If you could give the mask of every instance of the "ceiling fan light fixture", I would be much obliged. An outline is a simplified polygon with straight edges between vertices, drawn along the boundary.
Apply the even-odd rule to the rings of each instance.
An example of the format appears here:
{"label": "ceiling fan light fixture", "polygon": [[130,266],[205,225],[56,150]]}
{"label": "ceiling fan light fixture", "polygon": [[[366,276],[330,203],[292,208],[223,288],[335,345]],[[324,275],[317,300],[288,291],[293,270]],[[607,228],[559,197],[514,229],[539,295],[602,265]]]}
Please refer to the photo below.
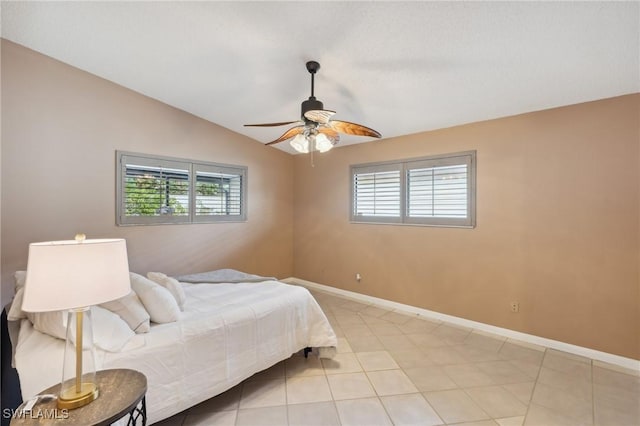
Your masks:
{"label": "ceiling fan light fixture", "polygon": [[334,143],[325,135],[321,133],[308,132],[305,134],[298,134],[290,141],[290,145],[299,153],[308,153],[312,151],[318,151],[322,153],[329,151],[333,147]]}
{"label": "ceiling fan light fixture", "polygon": [[297,134],[295,138],[290,141],[290,145],[298,152],[303,153],[309,153],[309,142],[306,136],[302,134]]}

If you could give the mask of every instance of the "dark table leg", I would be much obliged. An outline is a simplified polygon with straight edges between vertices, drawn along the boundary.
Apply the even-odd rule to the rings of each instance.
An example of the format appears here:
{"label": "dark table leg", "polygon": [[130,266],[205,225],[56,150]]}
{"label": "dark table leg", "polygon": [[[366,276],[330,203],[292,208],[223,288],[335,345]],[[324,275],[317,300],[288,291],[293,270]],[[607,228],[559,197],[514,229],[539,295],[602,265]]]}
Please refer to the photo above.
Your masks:
{"label": "dark table leg", "polygon": [[138,419],[141,419],[142,423],[141,424],[142,426],[146,426],[147,419],[146,416],[146,396],[143,396],[140,405],[135,407],[129,414],[129,419],[126,426],[138,426]]}

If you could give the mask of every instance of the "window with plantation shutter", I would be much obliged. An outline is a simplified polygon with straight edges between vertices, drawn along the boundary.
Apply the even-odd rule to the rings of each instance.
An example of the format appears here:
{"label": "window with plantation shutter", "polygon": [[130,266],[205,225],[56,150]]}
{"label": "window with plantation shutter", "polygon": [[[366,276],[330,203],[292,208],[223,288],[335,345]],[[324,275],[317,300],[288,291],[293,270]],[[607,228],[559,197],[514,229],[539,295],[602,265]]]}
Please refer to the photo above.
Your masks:
{"label": "window with plantation shutter", "polygon": [[475,151],[391,162],[351,166],[352,188],[352,208],[351,221],[356,222],[396,223],[435,226],[475,227]]}
{"label": "window with plantation shutter", "polygon": [[246,221],[245,205],[247,167],[224,165],[117,151],[117,225],[137,225],[229,221]]}
{"label": "window with plantation shutter", "polygon": [[353,182],[353,216],[358,220],[368,221],[371,220],[380,220],[392,222],[399,221],[401,214],[401,169],[395,165],[390,167],[377,167],[373,168],[365,167],[359,168],[353,172],[352,176]]}
{"label": "window with plantation shutter", "polygon": [[203,221],[228,220],[233,218],[242,220],[244,210],[243,183],[245,175],[241,169],[201,164],[196,164],[196,180],[195,211],[196,221]]}

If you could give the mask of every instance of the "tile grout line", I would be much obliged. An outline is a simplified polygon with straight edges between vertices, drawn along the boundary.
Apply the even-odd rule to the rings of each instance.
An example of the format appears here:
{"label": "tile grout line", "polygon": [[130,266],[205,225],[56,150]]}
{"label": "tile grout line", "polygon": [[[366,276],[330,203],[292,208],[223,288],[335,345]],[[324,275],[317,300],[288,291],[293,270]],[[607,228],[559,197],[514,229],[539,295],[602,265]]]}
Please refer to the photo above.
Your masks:
{"label": "tile grout line", "polygon": [[323,363],[321,361],[321,367],[322,367],[325,379],[327,381],[327,385],[332,399],[331,400],[333,406],[335,410],[335,412],[341,425],[343,424],[342,419],[340,415],[340,411],[338,410],[337,403],[334,393],[329,382],[329,378]]}
{"label": "tile grout line", "polygon": [[547,348],[545,348],[543,357],[537,374],[534,381],[534,385],[532,389],[530,397],[527,405],[527,409],[524,416],[523,422],[523,426],[526,422],[527,418],[529,414],[529,411],[533,402],[533,397],[535,393],[538,383],[541,372],[543,367],[544,361],[547,355]]}

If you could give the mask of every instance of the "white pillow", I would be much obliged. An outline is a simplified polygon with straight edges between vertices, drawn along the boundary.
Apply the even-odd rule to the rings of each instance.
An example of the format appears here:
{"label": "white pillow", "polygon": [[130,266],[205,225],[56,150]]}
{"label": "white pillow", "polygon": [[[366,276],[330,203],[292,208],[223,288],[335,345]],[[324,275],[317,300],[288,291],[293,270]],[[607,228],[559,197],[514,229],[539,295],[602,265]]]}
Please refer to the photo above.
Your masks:
{"label": "white pillow", "polygon": [[93,337],[95,346],[109,352],[119,352],[129,341],[136,334],[120,316],[98,306],[92,306]]}
{"label": "white pillow", "polygon": [[166,274],[158,272],[149,272],[147,275],[148,278],[164,287],[169,290],[179,306],[180,310],[184,310],[184,306],[186,299],[186,295],[184,290],[180,282],[176,279],[172,277],[168,277]]}
{"label": "white pillow", "polygon": [[[91,306],[93,341],[95,346],[106,351],[113,352],[119,352],[124,346],[135,334],[123,319],[111,312],[98,306]],[[53,311],[49,312],[28,313],[28,317],[33,324],[35,329],[41,332],[60,339],[65,340],[66,336],[68,311]],[[71,329],[71,341],[75,343],[76,332],[75,327]],[[88,342],[82,345],[86,348]]]}
{"label": "white pillow", "polygon": [[67,315],[68,311],[64,310],[62,311],[38,312],[27,312],[27,316],[36,330],[54,337],[64,340],[66,339],[66,333]]}
{"label": "white pillow", "polygon": [[24,289],[22,288],[16,292],[12,301],[8,312],[7,313],[7,317],[8,321],[17,321],[22,319],[27,318],[26,312],[22,311],[22,306]]}
{"label": "white pillow", "polygon": [[177,321],[180,315],[180,309],[175,299],[168,290],[156,283],[136,273],[130,272],[131,283],[131,287],[139,297],[150,316],[151,321],[157,323],[167,323]]}
{"label": "white pillow", "polygon": [[27,314],[22,309],[23,296],[24,290],[24,286],[26,279],[26,271],[16,271],[14,275],[15,281],[15,294],[9,310],[7,313],[7,319],[10,321],[16,321],[22,319],[27,318]]}
{"label": "white pillow", "polygon": [[16,271],[14,274],[16,291],[24,287],[26,280],[26,271]]}
{"label": "white pillow", "polygon": [[140,299],[133,290],[129,294],[121,298],[98,305],[116,314],[124,320],[135,333],[147,333],[150,329],[150,315],[146,310]]}

